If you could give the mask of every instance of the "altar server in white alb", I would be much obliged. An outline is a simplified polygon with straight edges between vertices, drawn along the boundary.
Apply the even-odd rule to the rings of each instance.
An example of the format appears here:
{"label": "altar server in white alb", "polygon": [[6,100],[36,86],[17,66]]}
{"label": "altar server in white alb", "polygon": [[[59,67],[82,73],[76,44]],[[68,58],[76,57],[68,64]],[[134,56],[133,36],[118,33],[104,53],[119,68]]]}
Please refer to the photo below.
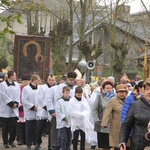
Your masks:
{"label": "altar server in white alb", "polygon": [[63,87],[68,86],[70,89],[70,96],[73,97],[74,95],[76,85],[75,83],[75,79],[77,76],[77,75],[74,71],[70,71],[69,73],[68,71],[67,77],[67,81],[58,85],[54,86],[55,87],[50,88],[49,93],[46,94],[47,106],[48,111],[52,118],[51,120],[49,141],[49,149],[54,148],[59,147],[59,142],[57,142],[57,138],[56,121],[56,112],[55,114],[56,101],[63,96],[62,91]]}
{"label": "altar server in white alb", "polygon": [[68,71],[67,77],[67,81],[63,83],[58,85],[57,92],[55,96],[56,101],[57,100],[62,97],[63,93],[62,95],[62,90],[64,86],[68,86],[70,89],[70,96],[73,97],[75,92],[75,88],[77,87],[75,83],[75,80],[77,76],[76,72],[72,71],[70,71],[69,73]]}
{"label": "altar server in white alb", "polygon": [[[9,71],[8,74],[8,79],[0,84],[0,117],[2,125],[2,136],[4,147],[5,148],[9,148],[9,144],[11,147],[15,147],[14,141],[16,136],[16,127],[18,116],[19,118],[18,108],[20,101],[20,85],[16,82],[16,73],[13,71]],[[8,135],[10,135],[9,137],[8,139]]]}
{"label": "altar server in white alb", "polygon": [[40,81],[40,79],[39,75],[35,74],[33,74],[31,78],[31,83],[25,87],[23,88],[22,95],[22,101],[24,109],[24,116],[26,120],[26,141],[27,149],[31,149],[32,144],[35,145],[35,137],[36,121],[38,105],[39,89],[38,85]]}
{"label": "altar server in white alb", "polygon": [[36,143],[35,150],[39,150],[40,146],[42,142],[42,135],[44,127],[46,130],[46,124],[49,118],[49,114],[47,110],[46,103],[46,93],[49,92],[50,88],[55,85],[55,78],[52,74],[50,75],[49,75],[47,79],[47,83],[43,85],[39,86],[39,90],[38,103],[37,115],[36,122]]}
{"label": "altar server in white alb", "polygon": [[63,92],[62,90],[63,95],[62,98],[58,99],[56,103],[56,117],[57,125],[57,129],[59,129],[59,137],[61,142],[60,143],[61,150],[68,150],[70,149],[71,139],[71,133],[70,124],[68,120],[68,112],[70,96],[70,88],[66,86],[64,87],[63,88]]}
{"label": "altar server in white alb", "polygon": [[[55,103],[55,98],[54,96],[56,91],[57,85],[53,84],[56,83],[56,80],[54,75],[50,75],[51,84],[49,85],[51,85],[45,94],[46,105],[48,112],[49,116],[48,114],[48,118],[50,121],[48,123],[48,133],[49,131],[48,135],[49,133],[48,138],[48,149],[51,149],[52,147],[56,147],[56,143],[57,139],[56,140],[57,136],[56,138],[57,133],[56,130],[56,126],[55,115],[56,117],[54,110],[53,112]],[[52,110],[52,113],[49,113],[49,110]]]}
{"label": "altar server in white alb", "polygon": [[89,143],[93,132],[93,125],[90,123],[89,118],[90,112],[90,108],[87,101],[83,95],[83,89],[80,87],[76,87],[75,92],[75,96],[70,99],[69,112],[68,111],[69,117],[69,121],[71,125],[71,131],[73,131],[73,150],[77,150],[78,141],[79,133],[81,137],[81,141],[80,150],[85,150],[85,141],[86,139]]}

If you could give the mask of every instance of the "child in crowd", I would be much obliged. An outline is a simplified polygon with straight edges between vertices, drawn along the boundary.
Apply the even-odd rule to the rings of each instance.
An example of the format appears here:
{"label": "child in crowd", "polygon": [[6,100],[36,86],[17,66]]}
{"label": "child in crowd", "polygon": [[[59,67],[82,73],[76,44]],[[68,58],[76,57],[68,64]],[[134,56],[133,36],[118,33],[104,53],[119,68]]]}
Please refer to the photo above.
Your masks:
{"label": "child in crowd", "polygon": [[64,86],[63,89],[62,94],[63,92],[63,96],[59,99],[58,100],[56,103],[56,117],[57,125],[57,129],[59,129],[59,136],[61,143],[60,141],[61,150],[69,150],[71,142],[71,136],[70,123],[68,121],[68,110],[69,106],[70,94],[70,88],[68,86]]}
{"label": "child in crowd", "polygon": [[90,108],[87,102],[87,101],[83,95],[83,89],[80,87],[76,87],[75,91],[75,95],[74,97],[70,99],[69,116],[69,121],[71,125],[71,131],[73,131],[73,150],[77,150],[78,141],[79,135],[79,133],[81,137],[81,141],[80,150],[85,150],[85,140],[88,138],[90,138],[91,134],[93,131],[93,127],[89,121]]}

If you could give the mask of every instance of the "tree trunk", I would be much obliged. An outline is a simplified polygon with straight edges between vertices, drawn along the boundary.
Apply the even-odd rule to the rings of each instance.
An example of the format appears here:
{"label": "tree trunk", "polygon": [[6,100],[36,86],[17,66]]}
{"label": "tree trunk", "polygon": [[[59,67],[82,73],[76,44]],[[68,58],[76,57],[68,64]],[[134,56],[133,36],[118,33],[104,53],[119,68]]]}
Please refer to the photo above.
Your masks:
{"label": "tree trunk", "polygon": [[[73,44],[73,32],[69,38],[69,54],[68,67],[68,71],[71,69],[72,65],[72,58]],[[74,1],[70,0],[70,17],[71,27],[73,30],[73,4],[72,6],[73,2]]]}

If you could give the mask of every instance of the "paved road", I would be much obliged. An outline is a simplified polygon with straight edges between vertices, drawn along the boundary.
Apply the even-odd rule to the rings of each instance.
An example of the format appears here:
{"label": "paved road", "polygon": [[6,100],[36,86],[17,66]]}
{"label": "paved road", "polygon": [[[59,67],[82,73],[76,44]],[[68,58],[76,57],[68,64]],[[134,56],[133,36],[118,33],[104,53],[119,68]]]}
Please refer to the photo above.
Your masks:
{"label": "paved road", "polygon": [[[16,147],[15,148],[9,147],[11,148],[4,148],[3,145],[2,138],[1,127],[0,129],[0,150],[26,150],[27,149],[26,145],[22,145],[22,146],[17,145],[17,143],[15,140]],[[44,137],[42,137],[43,143],[41,145],[41,149],[39,150],[48,150],[47,146],[48,144],[48,136]],[[89,150],[90,150],[90,144],[86,143],[86,148],[84,149]],[[32,150],[34,150],[34,146],[32,146]],[[97,148],[96,150],[98,150]]]}

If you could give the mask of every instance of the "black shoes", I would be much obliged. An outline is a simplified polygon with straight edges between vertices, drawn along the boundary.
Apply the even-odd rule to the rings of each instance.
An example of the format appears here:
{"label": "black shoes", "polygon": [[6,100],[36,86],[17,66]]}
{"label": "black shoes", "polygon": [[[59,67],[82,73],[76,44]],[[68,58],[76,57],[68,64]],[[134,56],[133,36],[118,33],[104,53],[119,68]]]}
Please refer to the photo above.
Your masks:
{"label": "black shoes", "polygon": [[95,146],[91,146],[91,149],[95,149],[97,147]]}
{"label": "black shoes", "polygon": [[20,141],[19,140],[18,145],[22,145],[22,142]]}
{"label": "black shoes", "polygon": [[16,147],[17,146],[13,143],[8,144],[12,147]]}
{"label": "black shoes", "polygon": [[31,149],[31,146],[27,146],[27,149]]}
{"label": "black shoes", "polygon": [[37,143],[34,149],[34,150],[38,150],[42,147],[39,145]]}
{"label": "black shoes", "polygon": [[9,145],[8,144],[4,144],[4,148],[9,148]]}
{"label": "black shoes", "polygon": [[17,146],[13,143],[11,143],[8,145],[9,144],[4,144],[4,148],[9,148],[9,145],[12,147],[16,147]]}

